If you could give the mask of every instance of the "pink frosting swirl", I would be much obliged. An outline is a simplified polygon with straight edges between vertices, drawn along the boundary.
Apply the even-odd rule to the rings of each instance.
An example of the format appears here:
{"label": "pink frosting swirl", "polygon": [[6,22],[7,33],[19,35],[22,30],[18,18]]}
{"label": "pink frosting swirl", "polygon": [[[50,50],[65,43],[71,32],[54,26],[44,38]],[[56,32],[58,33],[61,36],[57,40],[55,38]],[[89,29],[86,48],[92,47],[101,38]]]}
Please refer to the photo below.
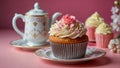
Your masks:
{"label": "pink frosting swirl", "polygon": [[71,24],[75,24],[76,22],[75,16],[70,15],[67,14],[61,18],[63,19],[65,24],[70,25]]}

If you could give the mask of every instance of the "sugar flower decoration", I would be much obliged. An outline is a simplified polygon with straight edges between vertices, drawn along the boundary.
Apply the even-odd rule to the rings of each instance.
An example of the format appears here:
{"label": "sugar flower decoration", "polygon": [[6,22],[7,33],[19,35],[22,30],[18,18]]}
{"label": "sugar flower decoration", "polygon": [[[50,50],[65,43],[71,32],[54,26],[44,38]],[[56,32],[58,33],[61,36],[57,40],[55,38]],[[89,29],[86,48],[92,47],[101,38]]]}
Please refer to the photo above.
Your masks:
{"label": "sugar flower decoration", "polygon": [[63,19],[65,23],[66,24],[70,25],[71,24],[75,24],[76,22],[75,16],[70,15],[66,14],[64,17],[63,15]]}
{"label": "sugar flower decoration", "polygon": [[113,28],[113,30],[118,31],[116,32],[120,32],[120,23],[111,23],[111,24]]}
{"label": "sugar flower decoration", "polygon": [[113,15],[112,14],[111,18],[113,21],[112,20],[111,25],[114,31],[119,32],[120,32],[120,15],[119,8],[117,6],[113,6],[115,7],[112,7],[111,11]]}
{"label": "sugar flower decoration", "polygon": [[108,47],[111,51],[115,53],[119,53],[120,55],[120,12],[118,6],[120,6],[120,2],[119,2],[116,0],[114,2],[115,6],[111,8],[113,9],[111,9],[112,15],[111,17],[112,21],[111,25],[113,29],[113,30],[119,33],[117,37],[117,38],[110,40]]}
{"label": "sugar flower decoration", "polygon": [[118,12],[119,10],[115,5],[113,8],[112,6],[111,12],[114,14]]}
{"label": "sugar flower decoration", "polygon": [[115,14],[114,13],[111,17],[111,18],[113,21],[120,15]]}

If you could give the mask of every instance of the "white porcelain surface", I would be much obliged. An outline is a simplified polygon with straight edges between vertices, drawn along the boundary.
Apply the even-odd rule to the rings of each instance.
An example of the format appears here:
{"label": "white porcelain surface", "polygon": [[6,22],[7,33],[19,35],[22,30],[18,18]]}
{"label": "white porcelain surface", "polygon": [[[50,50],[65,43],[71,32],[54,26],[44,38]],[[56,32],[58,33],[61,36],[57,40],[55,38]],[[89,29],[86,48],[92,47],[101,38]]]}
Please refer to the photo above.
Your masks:
{"label": "white porcelain surface", "polygon": [[26,43],[28,42],[22,39],[18,39],[18,40],[11,41],[10,44],[15,47],[17,48],[21,48],[27,50],[34,50],[46,47],[50,46],[49,45],[49,44],[50,43],[46,42],[47,43],[42,46],[39,46],[29,45]]}
{"label": "white porcelain surface", "polygon": [[99,49],[88,47],[86,53],[85,58],[71,59],[60,59],[55,57],[52,52],[50,47],[46,48],[43,48],[36,51],[35,54],[41,58],[42,59],[51,61],[56,62],[64,63],[67,64],[71,64],[72,63],[73,64],[79,62],[87,61],[95,59],[102,57],[106,54],[106,52],[100,49]]}

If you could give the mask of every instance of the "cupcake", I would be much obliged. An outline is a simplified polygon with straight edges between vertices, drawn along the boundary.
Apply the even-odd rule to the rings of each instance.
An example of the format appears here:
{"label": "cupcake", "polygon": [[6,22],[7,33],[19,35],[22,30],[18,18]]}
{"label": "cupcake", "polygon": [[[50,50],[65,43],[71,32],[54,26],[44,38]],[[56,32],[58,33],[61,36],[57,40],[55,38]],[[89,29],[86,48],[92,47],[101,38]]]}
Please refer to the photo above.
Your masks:
{"label": "cupcake", "polygon": [[93,14],[86,20],[85,25],[85,26],[87,30],[86,35],[88,35],[89,41],[93,41],[94,43],[95,39],[95,29],[105,20],[98,14],[100,13],[96,12]]}
{"label": "cupcake", "polygon": [[113,35],[112,28],[107,24],[103,23],[101,24],[97,27],[95,32],[96,42],[96,46],[102,48],[107,48],[109,43],[112,38],[113,40]]}
{"label": "cupcake", "polygon": [[53,54],[56,58],[65,59],[70,59],[79,58],[83,58],[85,55],[87,45],[88,41],[88,39],[87,35],[84,34],[86,34],[86,30],[81,22],[78,21],[75,17],[76,16],[69,15],[67,14],[63,16],[60,20],[55,22],[51,27],[49,33],[49,39]]}

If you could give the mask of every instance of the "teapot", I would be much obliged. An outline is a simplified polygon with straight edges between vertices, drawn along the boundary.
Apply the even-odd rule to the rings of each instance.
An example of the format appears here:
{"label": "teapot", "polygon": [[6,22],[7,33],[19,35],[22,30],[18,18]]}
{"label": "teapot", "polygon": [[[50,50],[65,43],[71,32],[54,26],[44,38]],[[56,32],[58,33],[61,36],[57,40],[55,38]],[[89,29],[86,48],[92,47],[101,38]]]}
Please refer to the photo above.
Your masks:
{"label": "teapot", "polygon": [[[34,5],[34,9],[32,9],[26,13],[25,14],[25,15],[15,13],[15,15],[12,20],[12,25],[14,29],[23,39],[24,40],[28,42],[26,43],[30,46],[40,46],[46,44],[46,42],[48,38],[48,32],[51,25],[52,24],[54,23],[57,17],[61,15],[61,13],[59,12],[54,13],[51,20],[49,19],[48,14],[48,13],[41,9],[40,8],[38,3],[36,2]],[[17,18],[18,19],[21,18],[22,20],[25,24],[24,28],[25,26],[24,32],[21,32],[16,25]]]}

